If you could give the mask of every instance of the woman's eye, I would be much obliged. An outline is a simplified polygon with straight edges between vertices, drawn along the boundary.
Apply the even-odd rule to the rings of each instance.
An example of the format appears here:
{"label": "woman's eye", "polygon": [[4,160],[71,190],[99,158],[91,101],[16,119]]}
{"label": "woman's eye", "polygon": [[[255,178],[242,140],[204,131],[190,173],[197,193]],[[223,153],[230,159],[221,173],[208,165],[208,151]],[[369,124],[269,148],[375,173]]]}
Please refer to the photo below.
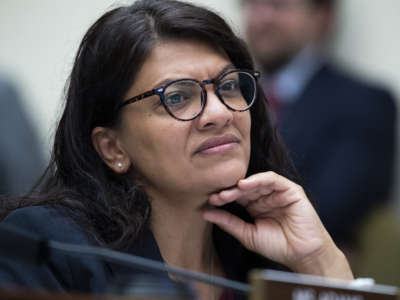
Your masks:
{"label": "woman's eye", "polygon": [[220,84],[219,89],[220,91],[225,92],[236,90],[238,87],[237,82],[233,80],[229,80],[231,81],[224,82]]}
{"label": "woman's eye", "polygon": [[185,100],[184,95],[176,93],[176,94],[169,95],[165,97],[165,103],[168,105],[174,105],[179,104]]}

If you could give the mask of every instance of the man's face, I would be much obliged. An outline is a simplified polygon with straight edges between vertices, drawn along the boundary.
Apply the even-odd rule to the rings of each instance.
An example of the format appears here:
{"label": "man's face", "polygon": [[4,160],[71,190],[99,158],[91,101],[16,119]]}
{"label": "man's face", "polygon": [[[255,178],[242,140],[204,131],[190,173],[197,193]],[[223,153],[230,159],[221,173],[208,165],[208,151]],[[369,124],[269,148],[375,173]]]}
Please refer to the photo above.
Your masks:
{"label": "man's face", "polygon": [[272,72],[286,63],[300,50],[314,39],[317,25],[315,19],[318,10],[307,0],[244,0],[244,14],[246,29],[246,34],[250,48],[255,58],[262,67],[267,71]]}

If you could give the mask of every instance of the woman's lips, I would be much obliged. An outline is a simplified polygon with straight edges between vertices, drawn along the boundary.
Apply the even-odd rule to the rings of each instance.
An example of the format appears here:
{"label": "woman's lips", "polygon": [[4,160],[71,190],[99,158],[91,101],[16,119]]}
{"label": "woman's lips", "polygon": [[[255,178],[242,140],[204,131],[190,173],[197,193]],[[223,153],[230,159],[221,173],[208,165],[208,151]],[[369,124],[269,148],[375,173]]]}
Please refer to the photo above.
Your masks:
{"label": "woman's lips", "polygon": [[235,135],[231,134],[221,136],[217,137],[213,137],[206,140],[199,146],[195,152],[195,154],[201,153],[202,154],[209,154],[223,152],[228,151],[235,147],[239,142],[239,140]]}

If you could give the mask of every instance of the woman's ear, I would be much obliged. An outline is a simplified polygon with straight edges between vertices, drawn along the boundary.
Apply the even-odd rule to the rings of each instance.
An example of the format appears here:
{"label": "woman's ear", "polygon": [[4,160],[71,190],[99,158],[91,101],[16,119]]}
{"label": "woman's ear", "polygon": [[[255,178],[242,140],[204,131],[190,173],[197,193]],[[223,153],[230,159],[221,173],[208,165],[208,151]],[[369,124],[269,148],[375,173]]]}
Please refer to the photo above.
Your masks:
{"label": "woman's ear", "polygon": [[91,136],[93,145],[97,152],[100,156],[106,165],[107,165],[115,172],[121,174],[127,172],[130,166],[131,162],[129,157],[121,146],[116,133],[113,129],[108,128],[104,127],[97,127],[92,130]]}

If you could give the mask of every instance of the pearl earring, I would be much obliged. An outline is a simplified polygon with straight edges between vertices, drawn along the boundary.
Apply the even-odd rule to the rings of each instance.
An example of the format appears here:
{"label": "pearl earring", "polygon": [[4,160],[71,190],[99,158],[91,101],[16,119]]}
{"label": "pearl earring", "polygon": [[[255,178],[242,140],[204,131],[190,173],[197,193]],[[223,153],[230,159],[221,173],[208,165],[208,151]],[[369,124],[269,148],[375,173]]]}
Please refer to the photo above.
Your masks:
{"label": "pearl earring", "polygon": [[117,165],[119,168],[123,168],[121,167],[123,166],[121,162],[118,162]]}

